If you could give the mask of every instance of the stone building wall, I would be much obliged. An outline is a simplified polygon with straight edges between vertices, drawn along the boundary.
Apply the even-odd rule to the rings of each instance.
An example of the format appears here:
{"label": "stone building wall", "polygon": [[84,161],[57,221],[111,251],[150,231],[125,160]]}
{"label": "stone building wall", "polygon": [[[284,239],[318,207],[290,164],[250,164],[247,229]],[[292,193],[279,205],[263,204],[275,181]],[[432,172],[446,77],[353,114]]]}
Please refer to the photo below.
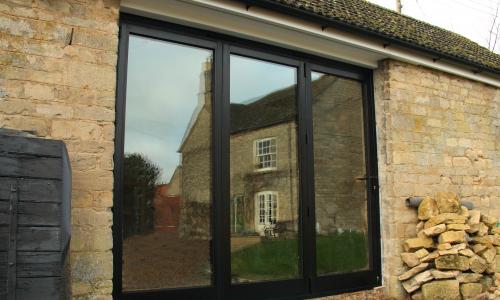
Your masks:
{"label": "stone building wall", "polygon": [[415,235],[417,219],[415,209],[405,207],[404,200],[410,196],[433,195],[439,191],[451,191],[456,193],[464,200],[470,201],[484,213],[494,216],[500,216],[500,90],[487,85],[429,69],[396,61],[389,60],[381,63],[374,75],[381,210],[381,227],[383,254],[383,266],[384,284],[389,295],[401,297],[402,293],[400,285],[396,278],[404,269],[398,254],[402,251],[402,240]]}
{"label": "stone building wall", "polygon": [[212,181],[212,162],[211,158],[212,150],[212,134],[211,136],[212,108],[211,73],[211,61],[204,64],[203,71],[200,75],[200,80],[199,103],[192,116],[191,123],[186,130],[185,137],[178,151],[181,153],[181,172],[179,176],[180,185],[181,209],[179,225],[179,233],[180,237],[196,239],[210,239],[211,233],[211,209],[212,191],[211,187]]}
{"label": "stone building wall", "polygon": [[[113,170],[116,64],[117,58],[119,1],[111,0],[3,0],[0,5],[0,127],[27,131],[39,137],[61,139],[67,144],[73,170],[71,266],[73,299],[110,299],[112,286],[112,236]],[[384,61],[375,72],[374,82],[376,106],[383,256],[384,284],[389,295],[402,296],[397,276],[404,271],[399,256],[403,239],[415,235],[416,210],[404,207],[404,199],[409,196],[433,194],[438,191],[449,190],[472,202],[486,214],[500,216],[500,92],[496,88],[440,72],[396,61]],[[354,293],[351,299],[381,297],[381,291]],[[349,299],[345,295],[325,299]]]}
{"label": "stone building wall", "polygon": [[112,216],[111,209],[113,198],[113,169],[116,67],[117,57],[119,1],[69,0],[44,1],[40,0],[6,0],[0,2],[0,127],[27,131],[39,137],[64,140],[68,148],[73,175],[71,260],[72,288],[74,299],[109,299],[112,287]]}

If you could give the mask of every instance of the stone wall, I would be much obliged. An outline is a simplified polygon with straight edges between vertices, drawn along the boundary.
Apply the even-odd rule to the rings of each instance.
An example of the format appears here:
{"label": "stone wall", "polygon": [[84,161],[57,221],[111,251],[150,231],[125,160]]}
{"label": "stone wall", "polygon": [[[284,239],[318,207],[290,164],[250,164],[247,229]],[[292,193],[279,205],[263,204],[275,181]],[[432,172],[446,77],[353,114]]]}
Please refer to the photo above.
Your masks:
{"label": "stone wall", "polygon": [[417,216],[415,210],[405,207],[404,199],[410,196],[419,196],[432,195],[441,191],[449,191],[457,193],[462,200],[471,201],[481,212],[494,216],[500,216],[500,90],[490,86],[426,68],[395,61],[383,61],[374,75],[381,209],[381,229],[383,249],[383,267],[384,283],[390,296],[402,297],[403,293],[396,277],[404,271],[399,255],[402,250],[403,240],[416,235]]}
{"label": "stone wall", "polygon": [[0,3],[0,127],[27,131],[39,137],[64,140],[67,145],[73,172],[71,262],[74,299],[110,299],[112,284],[112,236],[111,232],[112,218],[111,208],[112,204],[115,101],[115,87],[118,34],[118,15],[119,1],[69,0],[44,1],[40,0],[5,0]]}

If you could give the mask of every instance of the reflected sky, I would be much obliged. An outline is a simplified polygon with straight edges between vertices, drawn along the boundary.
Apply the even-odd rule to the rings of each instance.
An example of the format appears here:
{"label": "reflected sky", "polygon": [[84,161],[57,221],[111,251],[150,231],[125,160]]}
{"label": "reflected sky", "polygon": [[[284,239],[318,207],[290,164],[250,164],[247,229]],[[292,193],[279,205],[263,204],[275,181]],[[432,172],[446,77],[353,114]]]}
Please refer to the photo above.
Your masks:
{"label": "reflected sky", "polygon": [[296,73],[295,68],[278,64],[253,59],[235,55],[231,55],[230,62],[230,85],[231,103],[237,103],[248,104],[268,94],[287,87],[291,86],[291,83],[295,84],[296,80]]}

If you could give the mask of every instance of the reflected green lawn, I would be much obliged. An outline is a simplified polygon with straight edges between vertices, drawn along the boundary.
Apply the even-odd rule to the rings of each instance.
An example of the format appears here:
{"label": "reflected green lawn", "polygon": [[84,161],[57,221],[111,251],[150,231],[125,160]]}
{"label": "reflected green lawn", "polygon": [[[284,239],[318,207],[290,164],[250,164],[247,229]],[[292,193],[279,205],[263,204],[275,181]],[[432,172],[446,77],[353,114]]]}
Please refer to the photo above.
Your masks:
{"label": "reflected green lawn", "polygon": [[299,273],[299,265],[298,244],[296,239],[284,240],[268,240],[264,239],[259,243],[248,247],[238,251],[233,252],[231,256],[232,270],[233,278],[237,278],[246,281],[286,279],[297,278]]}
{"label": "reflected green lawn", "polygon": [[317,254],[317,274],[321,275],[333,273],[344,273],[367,269],[368,267],[368,253],[366,238],[364,233],[356,232],[345,232],[332,235],[319,235],[316,237],[317,243],[316,256]]}
{"label": "reflected green lawn", "polygon": [[[289,279],[299,277],[300,270],[297,239],[289,240],[263,240],[262,242],[237,251],[233,252],[231,258],[233,278],[237,278],[242,281]],[[317,266],[318,274],[341,273],[359,270],[366,269],[368,265],[367,245],[365,235],[357,232],[346,232],[330,235],[325,235],[317,236]]]}

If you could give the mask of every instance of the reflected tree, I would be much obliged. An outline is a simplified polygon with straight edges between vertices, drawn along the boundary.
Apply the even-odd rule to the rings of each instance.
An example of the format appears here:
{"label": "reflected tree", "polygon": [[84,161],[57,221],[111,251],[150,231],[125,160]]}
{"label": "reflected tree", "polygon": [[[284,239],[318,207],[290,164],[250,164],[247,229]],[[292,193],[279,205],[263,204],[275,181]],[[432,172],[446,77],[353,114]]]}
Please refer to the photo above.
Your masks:
{"label": "reflected tree", "polygon": [[152,162],[148,157],[140,153],[125,154],[124,162],[123,209],[124,214],[123,235],[124,238],[137,234],[144,234],[152,231],[154,227],[154,213],[153,202],[155,191],[155,187],[160,176],[161,171],[159,167]]}

